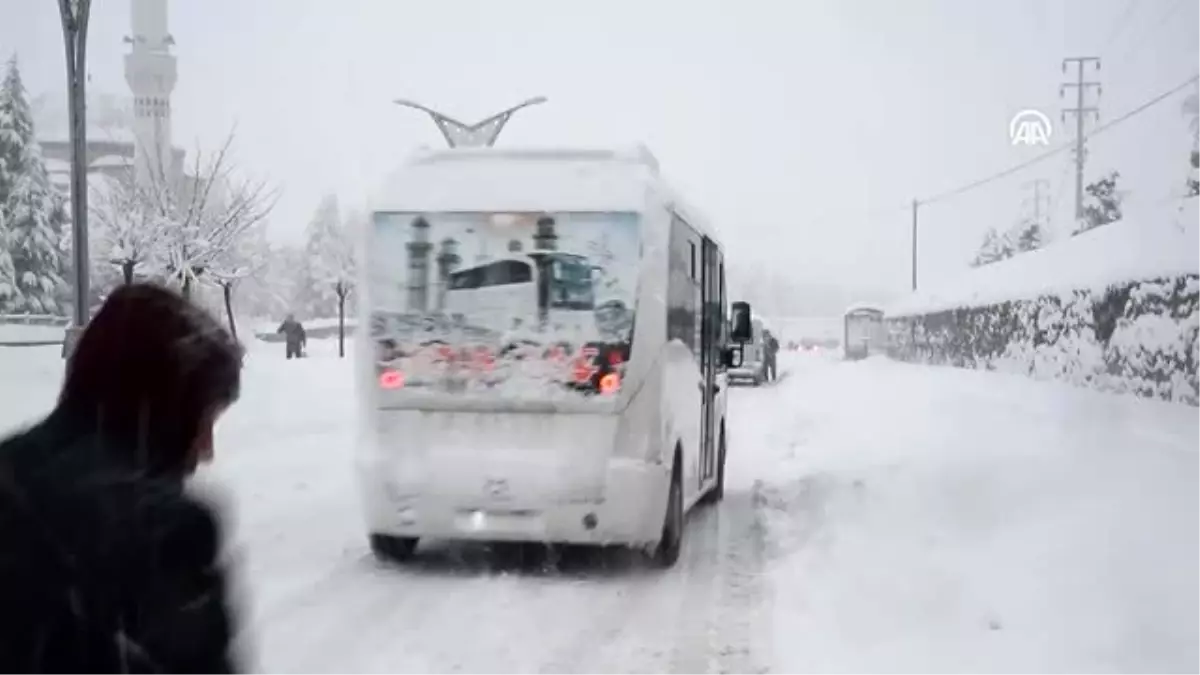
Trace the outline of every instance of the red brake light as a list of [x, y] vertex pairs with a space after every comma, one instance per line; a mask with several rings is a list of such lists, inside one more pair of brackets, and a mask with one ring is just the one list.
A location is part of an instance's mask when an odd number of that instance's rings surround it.
[[601, 377], [599, 383], [599, 389], [601, 394], [612, 394], [619, 390], [621, 382], [620, 377], [616, 372], [610, 372]]
[[386, 389], [398, 389], [404, 387], [404, 376], [400, 371], [394, 370], [384, 370], [379, 376], [379, 383], [381, 388]]

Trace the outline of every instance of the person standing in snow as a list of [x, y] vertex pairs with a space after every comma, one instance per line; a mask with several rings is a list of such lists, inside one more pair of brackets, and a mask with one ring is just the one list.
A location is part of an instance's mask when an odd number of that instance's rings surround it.
[[139, 282], [116, 289], [84, 330], [68, 362], [57, 405], [42, 422], [0, 443], [0, 616], [0, 672], [186, 672], [229, 673], [238, 670], [231, 646], [234, 630], [227, 594], [227, 574], [219, 556], [222, 539], [216, 510], [185, 492], [185, 480], [213, 455], [213, 428], [219, 417], [239, 396], [242, 349], [218, 322], [171, 290]]
[[764, 341], [765, 363], [768, 381], [775, 381], [777, 378], [777, 353], [779, 349], [779, 343], [775, 336], [769, 331], [764, 331]]
[[288, 314], [284, 321], [277, 330], [277, 334], [284, 334], [286, 342], [286, 359], [299, 358], [303, 356], [303, 348], [306, 347], [306, 334], [304, 328], [295, 318], [293, 314]]

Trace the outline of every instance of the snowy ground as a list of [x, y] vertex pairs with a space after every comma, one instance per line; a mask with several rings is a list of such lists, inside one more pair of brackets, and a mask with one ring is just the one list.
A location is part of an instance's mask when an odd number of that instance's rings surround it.
[[[51, 342], [62, 342], [67, 328], [60, 326], [32, 325], [0, 322], [0, 344], [6, 343]], [[0, 355], [0, 359], [5, 358]]]
[[[592, 671], [1196, 671], [1200, 669], [1198, 471], [1200, 428], [1196, 408], [1114, 396], [995, 374], [901, 364], [875, 359], [851, 364], [804, 354], [781, 354], [785, 378], [774, 387], [736, 390], [732, 398], [728, 497], [719, 509], [695, 512], [680, 566], [664, 574], [644, 569], [622, 553], [571, 552], [559, 565], [477, 546], [437, 546], [406, 569], [382, 567], [369, 557], [351, 476], [352, 388], [345, 362], [332, 357], [332, 341], [313, 341], [310, 359], [285, 362], [280, 345], [257, 345], [249, 359], [244, 398], [219, 427], [219, 461], [204, 482], [228, 494], [234, 550], [244, 573], [248, 649], [258, 669], [282, 671]], [[34, 418], [52, 403], [61, 369], [57, 348], [0, 349], [0, 430]]]

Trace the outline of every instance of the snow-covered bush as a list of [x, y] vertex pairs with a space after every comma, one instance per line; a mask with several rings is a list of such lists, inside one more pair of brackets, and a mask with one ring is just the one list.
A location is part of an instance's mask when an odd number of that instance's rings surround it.
[[889, 317], [890, 352], [894, 358], [918, 362], [1010, 372], [1157, 399], [1200, 405], [1200, 381], [1197, 374], [1197, 351], [1200, 334], [1200, 275], [1184, 275], [1115, 285], [1103, 290], [1078, 290], [979, 307], [942, 310], [927, 314]]

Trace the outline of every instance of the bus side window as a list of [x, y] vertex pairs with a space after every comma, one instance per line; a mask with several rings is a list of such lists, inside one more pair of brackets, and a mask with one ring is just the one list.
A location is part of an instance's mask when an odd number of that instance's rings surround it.
[[[728, 323], [725, 319], [728, 315], [726, 296], [725, 271], [722, 253], [718, 252], [718, 281], [719, 285], [718, 296], [718, 311], [716, 319], [719, 323], [718, 334], [718, 344], [722, 349], [728, 342]], [[719, 358], [717, 363], [724, 363]]]

